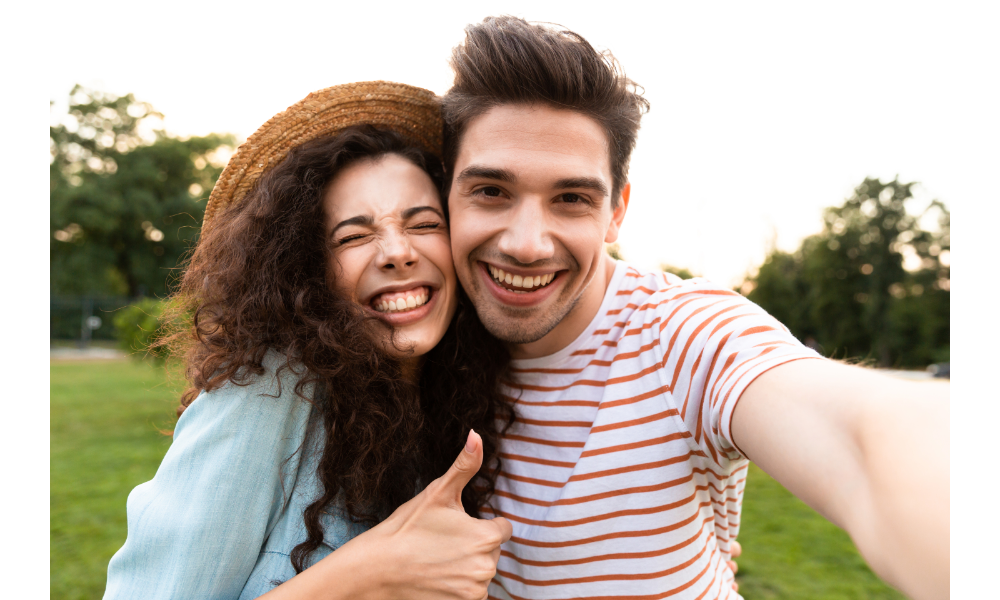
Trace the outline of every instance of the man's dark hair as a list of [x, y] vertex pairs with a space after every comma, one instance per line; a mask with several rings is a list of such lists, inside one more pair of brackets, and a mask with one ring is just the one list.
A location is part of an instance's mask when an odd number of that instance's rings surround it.
[[612, 208], [616, 208], [619, 195], [627, 181], [628, 163], [635, 144], [642, 114], [649, 110], [649, 103], [641, 94], [639, 86], [625, 76], [623, 69], [610, 52], [598, 52], [581, 36], [571, 31], [529, 23], [515, 16], [487, 17], [482, 23], [466, 26], [466, 41], [453, 50], [451, 64], [455, 73], [454, 85], [443, 98], [443, 112], [445, 124], [444, 160], [448, 178], [445, 185], [449, 186], [462, 137], [469, 123], [495, 106], [506, 104], [542, 104], [578, 111], [592, 117], [603, 127], [609, 142], [611, 174], [613, 179]]

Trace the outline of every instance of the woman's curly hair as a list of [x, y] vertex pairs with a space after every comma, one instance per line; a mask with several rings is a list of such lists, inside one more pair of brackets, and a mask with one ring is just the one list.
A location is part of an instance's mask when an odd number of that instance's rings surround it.
[[[423, 169], [441, 189], [442, 162], [391, 131], [367, 125], [349, 128], [335, 137], [315, 140], [295, 148], [284, 161], [263, 175], [254, 189], [241, 201], [214, 216], [213, 225], [199, 241], [174, 296], [173, 314], [180, 327], [167, 343], [184, 356], [189, 386], [182, 396], [178, 415], [203, 391], [215, 390], [228, 381], [241, 386], [264, 373], [263, 360], [269, 349], [284, 354], [288, 365], [301, 365], [305, 371], [294, 392], [314, 405], [321, 415], [326, 438], [317, 474], [324, 491], [303, 514], [308, 537], [293, 550], [291, 560], [298, 573], [324, 538], [320, 518], [342, 494], [343, 507], [353, 520], [374, 525], [416, 494], [418, 488], [444, 473], [464, 446], [470, 427], [482, 435], [484, 466], [463, 492], [463, 507], [474, 517], [492, 495], [499, 466], [499, 438], [515, 420], [511, 405], [500, 395], [500, 382], [507, 374], [509, 355], [505, 347], [485, 330], [461, 288], [456, 315], [440, 343], [424, 357], [418, 385], [404, 379], [402, 366], [376, 334], [378, 320], [348, 298], [334, 291], [322, 198], [328, 184], [346, 165], [397, 153]], [[310, 384], [316, 393], [307, 398]]]

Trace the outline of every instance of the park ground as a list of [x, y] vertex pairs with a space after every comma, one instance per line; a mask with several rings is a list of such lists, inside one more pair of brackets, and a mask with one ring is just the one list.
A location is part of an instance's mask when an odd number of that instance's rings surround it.
[[[152, 477], [171, 440], [164, 432], [172, 428], [181, 382], [169, 379], [163, 369], [130, 359], [92, 360], [58, 359], [54, 354], [50, 365], [51, 439], [50, 553], [51, 598], [55, 600], [98, 600], [103, 594], [108, 561], [126, 538], [125, 502], [130, 489]], [[749, 468], [740, 537], [745, 552], [739, 560], [740, 593], [748, 600], [788, 598], [817, 600], [900, 599], [904, 597], [879, 581], [865, 564], [845, 534], [795, 498], [755, 465]]]

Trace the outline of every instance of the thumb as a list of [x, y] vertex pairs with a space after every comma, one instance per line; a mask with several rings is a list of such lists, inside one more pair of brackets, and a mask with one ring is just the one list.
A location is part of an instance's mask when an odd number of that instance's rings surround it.
[[461, 495], [464, 488], [480, 469], [483, 460], [482, 441], [480, 435], [471, 429], [465, 446], [453, 464], [444, 475], [440, 477], [436, 495], [454, 508], [462, 509]]

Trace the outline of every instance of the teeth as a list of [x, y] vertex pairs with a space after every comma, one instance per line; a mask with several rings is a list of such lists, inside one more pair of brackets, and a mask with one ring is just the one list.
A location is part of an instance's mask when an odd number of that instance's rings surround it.
[[415, 295], [411, 294], [403, 298], [399, 298], [394, 300], [381, 300], [375, 304], [375, 308], [381, 312], [397, 312], [412, 309], [423, 305], [429, 300], [429, 294], [425, 292], [420, 292]]
[[[500, 283], [505, 283], [514, 287], [523, 288], [526, 290], [547, 285], [554, 279], [555, 273], [538, 276], [526, 276], [516, 275], [506, 272], [502, 269], [488, 265], [488, 270], [496, 281]], [[518, 293], [524, 293], [524, 290], [511, 290]]]

